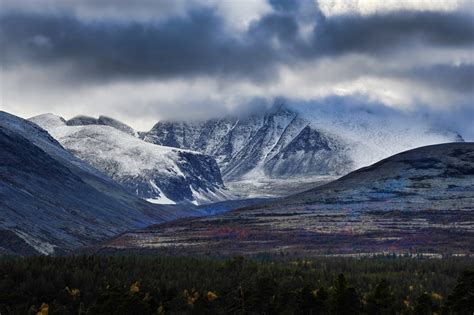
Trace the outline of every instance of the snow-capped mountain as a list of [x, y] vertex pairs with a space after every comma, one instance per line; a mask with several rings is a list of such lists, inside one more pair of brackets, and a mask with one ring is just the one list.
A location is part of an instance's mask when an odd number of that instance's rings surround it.
[[140, 138], [152, 143], [174, 147], [194, 150], [214, 156], [218, 162], [225, 181], [235, 181], [264, 178], [274, 179], [328, 175], [339, 176], [405, 150], [425, 145], [463, 140], [458, 134], [444, 130], [438, 129], [421, 119], [395, 113], [371, 112], [364, 108], [337, 106], [317, 106], [311, 103], [295, 104], [285, 104], [278, 102], [266, 111], [242, 117], [228, 117], [197, 122], [175, 121], [160, 121], [150, 131], [141, 133]]
[[110, 237], [125, 230], [176, 218], [180, 215], [177, 211], [148, 203], [125, 190], [122, 186], [82, 161], [66, 150], [44, 130], [30, 122], [4, 112], [0, 113], [0, 252], [13, 253], [26, 255], [33, 254], [54, 254], [63, 253]]
[[352, 165], [347, 155], [344, 143], [340, 139], [325, 134], [314, 128], [310, 128], [309, 123], [295, 112], [283, 106], [279, 106], [262, 113], [255, 114], [244, 118], [231, 117], [200, 122], [159, 122], [148, 132], [139, 134], [144, 140], [152, 143], [195, 150], [214, 156], [218, 162], [225, 180], [235, 180], [265, 176], [279, 178], [297, 176], [339, 174], [347, 172]]
[[102, 117], [98, 119], [82, 116], [66, 121], [60, 117], [50, 114], [45, 114], [29, 119], [45, 129], [67, 149], [78, 157], [112, 178], [121, 184], [130, 192], [153, 203], [163, 204], [186, 203], [198, 204], [228, 199], [229, 195], [223, 184], [219, 168], [214, 158], [200, 153], [152, 144], [135, 137], [133, 129], [113, 119]]

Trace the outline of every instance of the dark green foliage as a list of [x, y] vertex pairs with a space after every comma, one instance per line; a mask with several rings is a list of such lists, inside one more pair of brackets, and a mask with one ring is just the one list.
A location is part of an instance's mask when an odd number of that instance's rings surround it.
[[[354, 259], [348, 258], [320, 258], [312, 260], [277, 260], [265, 259], [247, 260], [241, 257], [230, 259], [192, 258], [145, 256], [72, 256], [64, 257], [5, 258], [0, 260], [0, 314], [36, 314], [44, 302], [49, 306], [49, 314], [264, 314], [429, 314], [433, 312], [451, 314], [473, 314], [474, 272], [469, 270], [472, 266], [472, 259], [453, 259], [434, 260], [387, 257]], [[444, 297], [449, 296], [447, 303]]]
[[354, 287], [349, 286], [346, 279], [343, 274], [339, 274], [334, 284], [334, 287], [331, 305], [332, 307], [332, 313], [339, 315], [359, 314], [361, 310], [361, 305], [360, 298], [356, 291]]
[[374, 291], [368, 296], [367, 301], [367, 305], [366, 310], [369, 315], [385, 315], [396, 314], [397, 310], [393, 292], [392, 291], [389, 284], [387, 280], [382, 280], [376, 287]]
[[446, 313], [465, 315], [472, 315], [474, 312], [474, 270], [468, 270], [463, 272], [458, 281], [458, 282], [451, 295], [449, 295], [446, 307]]
[[430, 315], [434, 312], [435, 306], [429, 294], [425, 293], [421, 294], [416, 300], [415, 306], [414, 309], [414, 313], [420, 315]]
[[298, 306], [297, 314], [313, 314], [315, 315], [320, 314], [324, 314], [328, 313], [328, 300], [329, 296], [326, 290], [322, 287], [318, 289], [311, 290], [311, 287], [308, 285], [302, 289], [301, 294], [301, 300]]

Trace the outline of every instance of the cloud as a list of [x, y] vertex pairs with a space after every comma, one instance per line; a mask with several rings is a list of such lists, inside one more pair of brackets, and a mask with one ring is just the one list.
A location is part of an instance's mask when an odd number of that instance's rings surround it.
[[15, 14], [36, 14], [57, 16], [66, 15], [71, 15], [88, 22], [98, 21], [127, 22], [131, 20], [138, 22], [145, 22], [162, 21], [166, 20], [170, 17], [185, 16], [188, 9], [192, 8], [197, 6], [197, 1], [189, 0], [158, 1], [150, 0], [141, 0], [137, 1], [119, 0], [108, 1], [104, 0], [43, 0], [39, 1], [35, 0], [6, 0], [2, 2], [2, 11]]
[[425, 67], [415, 68], [407, 73], [400, 73], [397, 75], [404, 77], [413, 78], [424, 83], [434, 88], [450, 89], [456, 91], [469, 93], [473, 93], [474, 89], [474, 64], [461, 64], [457, 65], [434, 65], [430, 67]]
[[0, 40], [2, 44], [2, 108], [26, 116], [52, 110], [67, 117], [79, 114], [104, 114], [124, 119], [142, 130], [162, 117], [201, 117], [230, 113], [241, 107], [251, 108], [280, 96], [296, 99], [324, 99], [332, 95], [346, 96], [362, 95], [372, 102], [381, 102], [390, 107], [438, 112], [451, 108], [471, 114], [466, 108], [474, 96], [474, 15], [467, 1], [435, 2], [389, 2], [357, 1], [348, 6], [338, 0], [302, 1], [279, 0], [239, 2], [210, 0], [203, 1], [89, 1], [47, 0], [4, 0], [0, 17]]
[[139, 0], [135, 1], [123, 0], [42, 0], [2, 0], [2, 12], [9, 14], [34, 14], [59, 16], [66, 15], [73, 16], [80, 20], [87, 22], [100, 22], [127, 23], [131, 21], [141, 23], [158, 23], [166, 21], [172, 18], [185, 17], [190, 11], [204, 7], [215, 10], [225, 21], [228, 28], [234, 30], [240, 30], [246, 28], [250, 22], [271, 11], [271, 7], [265, 0], [239, 1], [204, 0]]
[[[2, 28], [1, 34], [5, 55], [3, 59], [6, 66], [22, 63], [36, 63], [47, 67], [52, 63], [64, 63], [69, 65], [76, 75], [82, 76], [89, 80], [101, 80], [122, 79], [129, 76], [134, 78], [169, 77], [184, 75], [201, 75], [239, 77], [257, 80], [274, 80], [276, 67], [319, 58], [354, 53], [377, 55], [389, 55], [412, 46], [431, 46], [454, 47], [474, 45], [474, 20], [471, 15], [455, 12], [399, 12], [367, 16], [347, 15], [328, 18], [320, 15], [317, 7], [313, 6], [313, 16], [314, 28], [308, 41], [300, 37], [299, 13], [292, 1], [271, 2], [278, 10], [263, 16], [258, 20], [251, 23], [246, 33], [242, 36], [226, 32], [224, 19], [211, 7], [194, 8], [184, 16], [176, 16], [161, 22], [142, 22], [116, 23], [108, 21], [98, 22], [85, 21], [71, 15], [31, 14], [14, 13], [2, 15], [0, 21]], [[39, 38], [46, 45], [38, 45]]]
[[324, 18], [315, 30], [310, 54], [323, 54], [327, 55], [354, 52], [370, 54], [389, 54], [395, 51], [421, 45], [450, 47], [474, 45], [474, 21], [472, 15], [462, 13], [428, 12], [418, 12], [400, 11], [393, 13], [371, 15], [366, 17], [354, 15], [341, 16], [330, 18]]
[[[270, 55], [274, 53], [266, 43], [253, 41], [241, 43], [236, 38], [221, 33], [223, 21], [212, 10], [200, 10], [191, 12], [186, 18], [175, 18], [159, 24], [145, 24], [135, 23], [119, 24], [87, 23], [70, 16], [14, 15], [1, 17], [2, 33], [5, 54], [3, 59], [6, 66], [14, 66], [19, 63], [31, 63], [48, 67], [52, 64], [69, 64], [76, 75], [81, 76], [88, 80], [106, 80], [130, 77], [146, 79], [150, 77], [172, 77], [178, 75], [193, 75], [199, 73], [205, 73], [211, 75], [227, 73], [233, 76], [252, 76], [259, 78], [272, 69], [268, 65], [274, 58]], [[50, 44], [47, 50], [42, 45], [31, 44], [40, 37]]]
[[390, 12], [397, 11], [450, 11], [460, 10], [472, 8], [473, 3], [469, 0], [445, 0], [441, 1], [423, 0], [387, 0], [383, 1], [363, 0], [352, 1], [342, 0], [318, 0], [319, 6], [324, 15], [328, 16], [354, 14], [363, 15], [367, 15]]

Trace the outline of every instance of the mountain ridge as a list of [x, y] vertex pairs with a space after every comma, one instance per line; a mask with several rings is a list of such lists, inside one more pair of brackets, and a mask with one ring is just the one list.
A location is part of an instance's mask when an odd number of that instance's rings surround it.
[[459, 134], [443, 129], [437, 128], [422, 119], [399, 113], [388, 115], [384, 112], [375, 112], [362, 108], [330, 104], [326, 106], [310, 104], [293, 104], [279, 101], [266, 110], [243, 116], [230, 116], [200, 121], [170, 120], [158, 121], [149, 132], [140, 132], [138, 136], [147, 142], [198, 151], [215, 157], [220, 167], [225, 182], [230, 182], [263, 177], [276, 179], [306, 176], [339, 176], [405, 150], [425, 145], [463, 140]]
[[[98, 119], [82, 116], [66, 121], [58, 116], [44, 114], [29, 119], [47, 130], [70, 151], [96, 168], [120, 183], [130, 192], [153, 203], [169, 204], [180, 203], [192, 203], [197, 204], [228, 199], [230, 195], [227, 191], [221, 178], [220, 171], [214, 159], [201, 153], [169, 147], [155, 145], [141, 140], [130, 133], [124, 131], [121, 123], [111, 119]], [[106, 125], [112, 121], [111, 125]]]
[[[294, 195], [261, 205], [254, 205], [234, 210], [212, 217], [185, 219], [153, 226], [134, 232], [128, 232], [103, 244], [96, 250], [108, 252], [121, 249], [148, 251], [172, 255], [177, 253], [193, 255], [210, 252], [223, 256], [267, 254], [284, 254], [300, 256], [375, 254], [389, 251], [397, 253], [453, 254], [468, 255], [473, 254], [474, 223], [472, 219], [474, 200], [474, 143], [457, 142], [422, 147], [403, 152], [351, 173], [333, 182]], [[167, 241], [173, 235], [172, 245]]]
[[0, 209], [2, 213], [0, 220], [0, 252], [25, 255], [36, 254], [58, 254], [70, 252], [79, 247], [99, 241], [131, 228], [135, 228], [176, 218], [187, 212], [179, 213], [160, 206], [150, 204], [128, 193], [117, 183], [77, 158], [65, 149], [47, 132], [35, 124], [4, 112], [0, 112], [0, 162]]

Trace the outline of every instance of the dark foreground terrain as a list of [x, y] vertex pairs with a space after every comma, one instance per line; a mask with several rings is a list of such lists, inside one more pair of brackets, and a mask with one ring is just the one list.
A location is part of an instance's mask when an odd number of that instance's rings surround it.
[[307, 260], [293, 260], [287, 257], [271, 260], [263, 256], [250, 260], [239, 257], [225, 260], [214, 258], [190, 258], [146, 256], [78, 256], [65, 257], [3, 258], [0, 262], [0, 314], [7, 314], [344, 314], [471, 314], [474, 310], [474, 269], [473, 260], [469, 258], [432, 259], [383, 257], [358, 259], [350, 258], [322, 258]]

